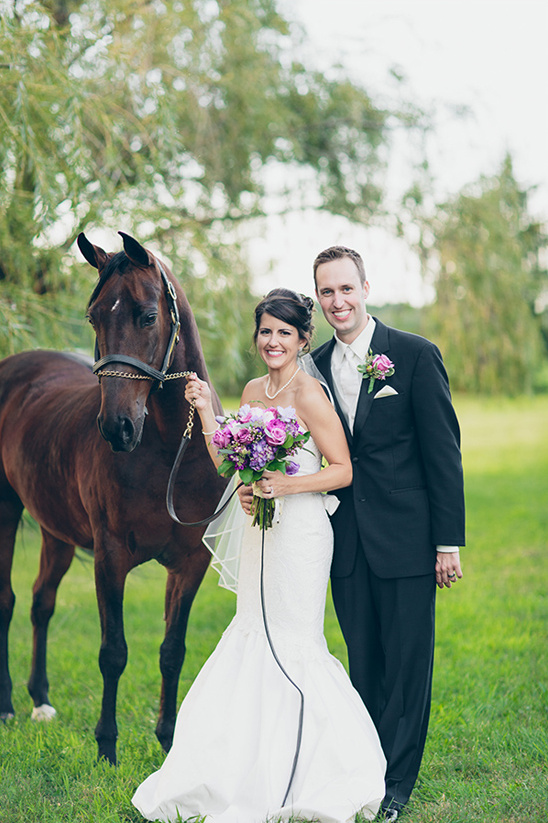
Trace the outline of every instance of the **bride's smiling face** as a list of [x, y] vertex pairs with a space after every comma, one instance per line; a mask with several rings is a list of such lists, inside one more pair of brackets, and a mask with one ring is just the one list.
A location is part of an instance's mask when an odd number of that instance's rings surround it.
[[256, 344], [260, 355], [268, 368], [280, 369], [287, 365], [295, 362], [300, 349], [307, 343], [306, 339], [300, 337], [297, 328], [265, 312], [261, 317], [257, 331]]

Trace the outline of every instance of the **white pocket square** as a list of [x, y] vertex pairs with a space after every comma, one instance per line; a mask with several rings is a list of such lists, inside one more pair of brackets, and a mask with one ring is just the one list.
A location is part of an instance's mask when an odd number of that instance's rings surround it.
[[380, 391], [375, 394], [373, 399], [376, 399], [389, 396], [397, 395], [398, 393], [394, 388], [386, 384]]

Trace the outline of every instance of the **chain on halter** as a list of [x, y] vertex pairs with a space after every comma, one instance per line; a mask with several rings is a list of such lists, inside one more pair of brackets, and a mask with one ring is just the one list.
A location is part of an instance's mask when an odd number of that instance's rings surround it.
[[[99, 377], [113, 377], [140, 380], [155, 380], [156, 378], [148, 375], [122, 372], [112, 370], [100, 369], [94, 373]], [[165, 375], [164, 380], [171, 380], [189, 376], [192, 372], [184, 371]]]
[[[114, 371], [115, 370], [105, 370], [102, 369], [96, 372], [97, 377], [112, 377], [139, 380], [154, 380], [154, 378], [148, 375]], [[189, 414], [187, 424], [184, 433], [182, 437], [190, 439], [192, 435], [192, 431], [194, 423], [194, 416], [196, 405], [196, 400], [194, 399], [189, 402]], [[165, 380], [170, 380], [189, 377], [193, 372], [187, 371], [165, 374]]]

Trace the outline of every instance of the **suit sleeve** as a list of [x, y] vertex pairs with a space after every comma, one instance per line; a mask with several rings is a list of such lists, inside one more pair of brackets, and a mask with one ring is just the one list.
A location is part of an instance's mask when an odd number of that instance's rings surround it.
[[422, 348], [417, 359], [411, 387], [414, 419], [426, 476], [430, 509], [432, 542], [436, 545], [446, 545], [463, 546], [465, 542], [465, 525], [463, 475], [460, 445], [460, 429], [451, 398], [448, 378], [439, 349], [431, 342]]

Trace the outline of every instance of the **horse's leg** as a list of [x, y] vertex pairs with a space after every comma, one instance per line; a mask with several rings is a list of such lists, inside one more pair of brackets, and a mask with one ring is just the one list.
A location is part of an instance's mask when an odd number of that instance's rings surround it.
[[186, 650], [185, 638], [189, 614], [195, 595], [207, 569], [211, 556], [204, 547], [186, 558], [183, 568], [177, 571], [169, 570], [166, 588], [165, 613], [166, 626], [165, 637], [160, 649], [160, 668], [162, 676], [162, 684], [159, 716], [156, 731], [156, 736], [166, 752], [171, 748], [177, 712], [177, 694], [179, 678]]
[[129, 568], [123, 560], [127, 550], [123, 544], [109, 545], [108, 550], [95, 551], [95, 578], [102, 637], [99, 655], [99, 665], [103, 680], [103, 692], [101, 714], [95, 730], [95, 735], [98, 746], [98, 759], [105, 759], [114, 765], [116, 764], [116, 743], [117, 739], [116, 706], [118, 684], [127, 662], [127, 645], [124, 634], [123, 611], [123, 600], [125, 581]]
[[55, 709], [51, 706], [48, 695], [49, 685], [47, 674], [47, 637], [49, 622], [54, 612], [58, 587], [63, 577], [69, 568], [74, 555], [74, 546], [56, 538], [42, 528], [42, 546], [39, 573], [33, 588], [33, 599], [31, 609], [31, 618], [33, 626], [33, 651], [31, 671], [28, 683], [28, 691], [34, 703], [32, 718], [36, 720], [47, 720], [55, 715]]
[[11, 698], [12, 684], [9, 670], [8, 647], [8, 635], [15, 602], [15, 597], [11, 583], [11, 575], [15, 538], [23, 507], [18, 497], [10, 490], [5, 498], [0, 500], [0, 720], [6, 720], [14, 716], [14, 711]]

